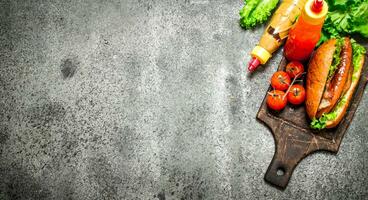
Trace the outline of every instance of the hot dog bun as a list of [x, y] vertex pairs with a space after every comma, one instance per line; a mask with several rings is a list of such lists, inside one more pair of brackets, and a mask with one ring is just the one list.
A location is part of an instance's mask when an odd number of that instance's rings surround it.
[[308, 115], [311, 119], [315, 118], [317, 113], [322, 96], [324, 92], [325, 86], [328, 76], [330, 67], [332, 63], [333, 57], [335, 50], [336, 39], [331, 39], [322, 44], [316, 51], [312, 57], [309, 63], [306, 84], [306, 110]]

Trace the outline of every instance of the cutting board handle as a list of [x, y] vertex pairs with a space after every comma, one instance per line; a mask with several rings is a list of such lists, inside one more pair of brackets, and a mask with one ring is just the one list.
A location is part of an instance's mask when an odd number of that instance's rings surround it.
[[297, 128], [288, 123], [283, 122], [278, 125], [276, 129], [272, 131], [275, 139], [276, 149], [274, 156], [271, 162], [265, 175], [265, 180], [270, 183], [282, 189], [286, 187], [293, 172], [297, 164], [306, 156], [314, 150], [316, 146], [314, 141], [314, 137], [300, 129]]

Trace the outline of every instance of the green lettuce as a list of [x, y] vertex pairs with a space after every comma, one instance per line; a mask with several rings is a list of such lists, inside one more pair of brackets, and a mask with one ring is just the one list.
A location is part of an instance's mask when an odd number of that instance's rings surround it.
[[332, 64], [329, 69], [328, 79], [332, 78], [335, 73], [335, 72], [337, 68], [340, 63], [341, 59], [341, 56], [340, 56], [342, 48], [344, 43], [344, 39], [342, 38], [338, 38], [336, 43], [335, 46], [336, 48], [333, 55], [333, 59]]
[[335, 119], [337, 117], [337, 113], [335, 112], [330, 112], [332, 113], [324, 114], [318, 119], [314, 118], [311, 123], [310, 126], [313, 129], [321, 130], [325, 128], [326, 126], [327, 121]]
[[245, 0], [244, 2], [245, 4], [239, 13], [240, 17], [240, 24], [243, 28], [248, 29], [254, 27], [258, 24], [260, 24], [264, 23], [268, 19], [272, 12], [278, 4], [279, 0]]
[[359, 63], [361, 59], [364, 55], [366, 53], [366, 49], [361, 45], [357, 43], [354, 39], [351, 39], [351, 41], [353, 52], [353, 65], [354, 69], [353, 76], [353, 80], [357, 78], [356, 76], [357, 76], [356, 72], [360, 69], [361, 65], [360, 67]]
[[322, 36], [320, 40], [319, 44], [332, 37], [336, 37], [341, 36], [350, 35], [354, 33], [359, 34], [364, 37], [368, 39], [368, 0], [328, 0], [329, 10], [325, 22], [323, 26]]

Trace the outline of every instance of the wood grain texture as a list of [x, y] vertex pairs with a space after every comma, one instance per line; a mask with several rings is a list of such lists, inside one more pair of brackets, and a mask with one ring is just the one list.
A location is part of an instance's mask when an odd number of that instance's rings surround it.
[[[324, 131], [316, 131], [309, 128], [310, 122], [305, 110], [305, 106], [300, 106], [296, 107], [288, 105], [285, 109], [280, 112], [275, 112], [267, 108], [265, 97], [257, 114], [257, 119], [269, 127], [274, 137], [276, 150], [273, 158], [269, 166], [265, 175], [265, 180], [275, 186], [281, 189], [285, 189], [295, 168], [300, 161], [311, 153], [322, 150], [329, 151], [333, 153], [337, 153], [343, 137], [347, 130], [353, 118], [364, 92], [365, 87], [367, 83], [368, 71], [367, 61], [365, 62], [359, 83], [350, 106], [344, 118], [336, 128], [323, 130]], [[279, 64], [278, 70], [283, 70], [287, 63], [286, 59], [284, 57]]]

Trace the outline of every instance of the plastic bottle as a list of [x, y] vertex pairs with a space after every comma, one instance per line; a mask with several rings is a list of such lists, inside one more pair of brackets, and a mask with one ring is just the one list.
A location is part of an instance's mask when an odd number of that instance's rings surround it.
[[304, 8], [293, 28], [289, 31], [289, 35], [284, 48], [284, 54], [287, 59], [291, 61], [303, 61], [308, 60], [316, 45], [320, 38], [321, 34], [321, 30], [328, 11], [328, 7], [327, 3], [323, 0], [308, 0], [304, 7]]
[[251, 51], [252, 60], [249, 62], [248, 69], [251, 72], [255, 70], [260, 64], [265, 64], [276, 50], [282, 45], [285, 39], [288, 35], [289, 30], [295, 22], [295, 20], [302, 10], [307, 0], [283, 0], [280, 5], [277, 9], [272, 17], [270, 22], [263, 34], [258, 45]]

